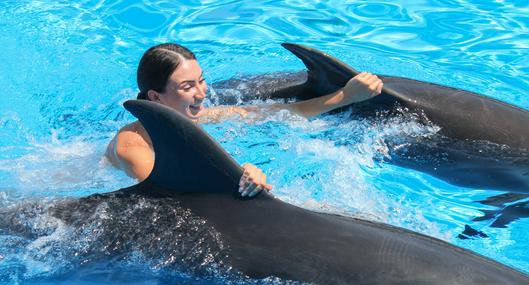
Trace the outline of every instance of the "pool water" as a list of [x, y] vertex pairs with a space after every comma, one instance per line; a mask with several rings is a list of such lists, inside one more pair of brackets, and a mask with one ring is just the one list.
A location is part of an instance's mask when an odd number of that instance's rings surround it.
[[[132, 252], [120, 261], [108, 260], [86, 264], [78, 255], [84, 252], [102, 253], [93, 248], [87, 250], [105, 214], [76, 230], [42, 213], [50, 204], [95, 193], [107, 192], [131, 185], [135, 182], [112, 167], [102, 158], [106, 145], [118, 129], [134, 119], [122, 106], [123, 101], [136, 97], [135, 72], [139, 59], [148, 46], [173, 40], [195, 51], [209, 82], [262, 73], [300, 70], [305, 68], [298, 59], [279, 45], [286, 41], [308, 45], [333, 55], [359, 70], [417, 79], [474, 91], [529, 110], [529, 69], [529, 4], [525, 1], [496, 1], [484, 4], [480, 1], [223, 1], [71, 1], [19, 1], [5, 0], [0, 11], [0, 84], [3, 90], [0, 100], [0, 208], [9, 210], [26, 204], [27, 211], [16, 220], [32, 231], [28, 236], [13, 236], [0, 227], [0, 283], [133, 283], [138, 284], [179, 283], [198, 284], [251, 282], [244, 279], [202, 278], [193, 276], [170, 262], [151, 259], [140, 252]], [[505, 193], [497, 190], [458, 187], [423, 173], [386, 163], [389, 149], [401, 136], [431, 138], [440, 130], [437, 126], [424, 124], [414, 115], [405, 113], [388, 119], [383, 114], [371, 119], [362, 119], [349, 111], [307, 120], [282, 111], [250, 124], [236, 120], [203, 126], [241, 163], [252, 162], [266, 171], [277, 197], [290, 203], [319, 211], [338, 213], [388, 223], [439, 238], [489, 257], [529, 273], [528, 219], [518, 219], [502, 227], [494, 226], [495, 219], [479, 219], [487, 211], [502, 209], [478, 202]], [[165, 208], [148, 201], [141, 201], [139, 210], [154, 209], [155, 214]], [[487, 236], [460, 238], [467, 225]], [[503, 207], [528, 201], [526, 196], [518, 195], [504, 203]], [[215, 104], [214, 96], [223, 96], [211, 90], [210, 106]], [[126, 219], [135, 219], [134, 210], [128, 209]], [[282, 283], [276, 279], [267, 279], [262, 283]], [[168, 237], [163, 232], [151, 239]]]

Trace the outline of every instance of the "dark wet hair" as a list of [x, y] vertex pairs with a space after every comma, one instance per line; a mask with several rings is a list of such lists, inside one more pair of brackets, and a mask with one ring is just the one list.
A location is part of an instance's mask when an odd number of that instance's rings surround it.
[[147, 93], [150, 89], [159, 92], [164, 92], [169, 78], [180, 64], [182, 58], [189, 60], [196, 60], [195, 55], [187, 48], [174, 43], [166, 43], [154, 46], [148, 49], [143, 55], [138, 66], [137, 73], [137, 84], [140, 91], [138, 94], [137, 99], [149, 100]]

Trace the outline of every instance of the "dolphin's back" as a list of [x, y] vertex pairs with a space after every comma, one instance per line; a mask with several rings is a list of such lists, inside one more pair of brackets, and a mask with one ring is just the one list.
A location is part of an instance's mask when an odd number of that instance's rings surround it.
[[223, 242], [229, 249], [229, 259], [232, 266], [247, 276], [258, 279], [273, 276], [288, 280], [293, 280], [323, 284], [529, 284], [528, 276], [492, 260], [437, 239], [392, 226], [336, 215], [314, 212], [282, 202], [265, 193], [255, 199], [246, 201], [235, 200], [232, 196], [213, 194], [183, 194], [179, 198], [183, 205], [204, 219], [221, 234]]
[[499, 144], [503, 144], [515, 148], [529, 150], [529, 112], [525, 110], [485, 96], [471, 92], [446, 86], [399, 77], [381, 76], [384, 83], [384, 96], [391, 96], [407, 107], [424, 112], [430, 120], [442, 128], [441, 132], [446, 136], [459, 139], [485, 140]]
[[[240, 178], [241, 173], [233, 159], [196, 125], [191, 123], [183, 123], [188, 120], [172, 110], [157, 103], [146, 101], [129, 101], [125, 105], [145, 126], [153, 142], [157, 159], [151, 176], [142, 183], [120, 192], [123, 196], [129, 194], [160, 197], [170, 196], [178, 200], [181, 206], [205, 220], [208, 226], [215, 229], [227, 249], [230, 265], [234, 270], [253, 278], [279, 277], [284, 279], [329, 284], [529, 284], [528, 276], [494, 261], [436, 239], [394, 227], [351, 218], [308, 211], [277, 200], [265, 192], [253, 199], [242, 199], [238, 193], [236, 181]], [[171, 160], [157, 160], [161, 156], [171, 157], [173, 149], [182, 147], [190, 152], [188, 165], [192, 171], [196, 167], [209, 169], [196, 174], [205, 182], [197, 189], [198, 180], [180, 176], [188, 175], [192, 172], [167, 171], [162, 168], [171, 168]], [[199, 145], [205, 152], [194, 151], [190, 143]], [[215, 179], [220, 179], [221, 184], [215, 184]]]

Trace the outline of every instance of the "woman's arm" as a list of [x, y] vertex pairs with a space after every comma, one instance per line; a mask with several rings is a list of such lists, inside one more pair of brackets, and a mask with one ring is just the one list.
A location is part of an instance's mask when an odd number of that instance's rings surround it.
[[308, 118], [313, 117], [350, 104], [364, 101], [380, 94], [382, 89], [383, 83], [377, 76], [366, 72], [362, 72], [348, 81], [345, 87], [333, 93], [323, 96], [311, 99], [290, 104], [275, 104], [270, 107], [281, 109], [286, 109], [297, 114]]
[[[203, 123], [208, 122], [217, 122], [235, 115], [245, 118], [249, 112], [262, 114], [263, 109], [285, 109], [308, 118], [357, 102], [366, 100], [380, 94], [383, 84], [381, 80], [375, 75], [369, 73], [363, 72], [349, 80], [345, 87], [333, 93], [324, 96], [290, 104], [276, 104], [268, 106], [246, 106], [242, 107], [236, 106], [225, 106], [210, 108], [199, 121]], [[248, 163], [243, 165], [244, 174], [239, 183], [239, 191], [243, 197], [247, 196], [251, 197], [263, 190], [271, 190], [272, 186], [266, 183], [266, 176], [260, 169], [253, 165]]]
[[106, 156], [112, 164], [126, 172], [126, 174], [141, 181], [145, 180], [149, 175], [153, 168], [154, 164], [154, 157], [152, 149], [142, 136], [136, 132], [128, 130], [124, 130], [119, 132], [109, 145], [107, 151]]

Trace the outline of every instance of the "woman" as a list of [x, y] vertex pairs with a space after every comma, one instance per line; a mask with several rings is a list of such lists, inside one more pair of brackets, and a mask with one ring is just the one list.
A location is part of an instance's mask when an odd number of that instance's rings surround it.
[[[137, 72], [137, 81], [139, 89], [138, 99], [148, 100], [160, 103], [172, 108], [194, 121], [199, 122], [218, 121], [236, 114], [244, 117], [251, 113], [258, 113], [265, 107], [253, 106], [221, 106], [206, 109], [202, 103], [206, 96], [207, 86], [201, 69], [194, 54], [185, 47], [172, 43], [168, 43], [155, 46], [146, 51], [140, 61]], [[154, 166], [154, 153], [151, 139], [145, 129], [140, 122], [136, 121], [122, 128], [112, 140], [108, 146], [106, 155], [112, 164], [122, 169], [130, 176], [142, 181], [147, 178]], [[352, 103], [363, 101], [380, 94], [383, 84], [377, 76], [367, 73], [361, 73], [350, 80], [345, 87], [333, 93], [324, 96], [290, 104], [277, 104], [266, 106], [267, 109], [285, 109], [302, 116], [309, 118]], [[266, 176], [259, 168], [249, 163], [242, 165], [244, 174], [240, 182], [239, 192], [244, 196], [252, 197], [264, 189], [271, 190], [272, 186], [266, 183]]]

